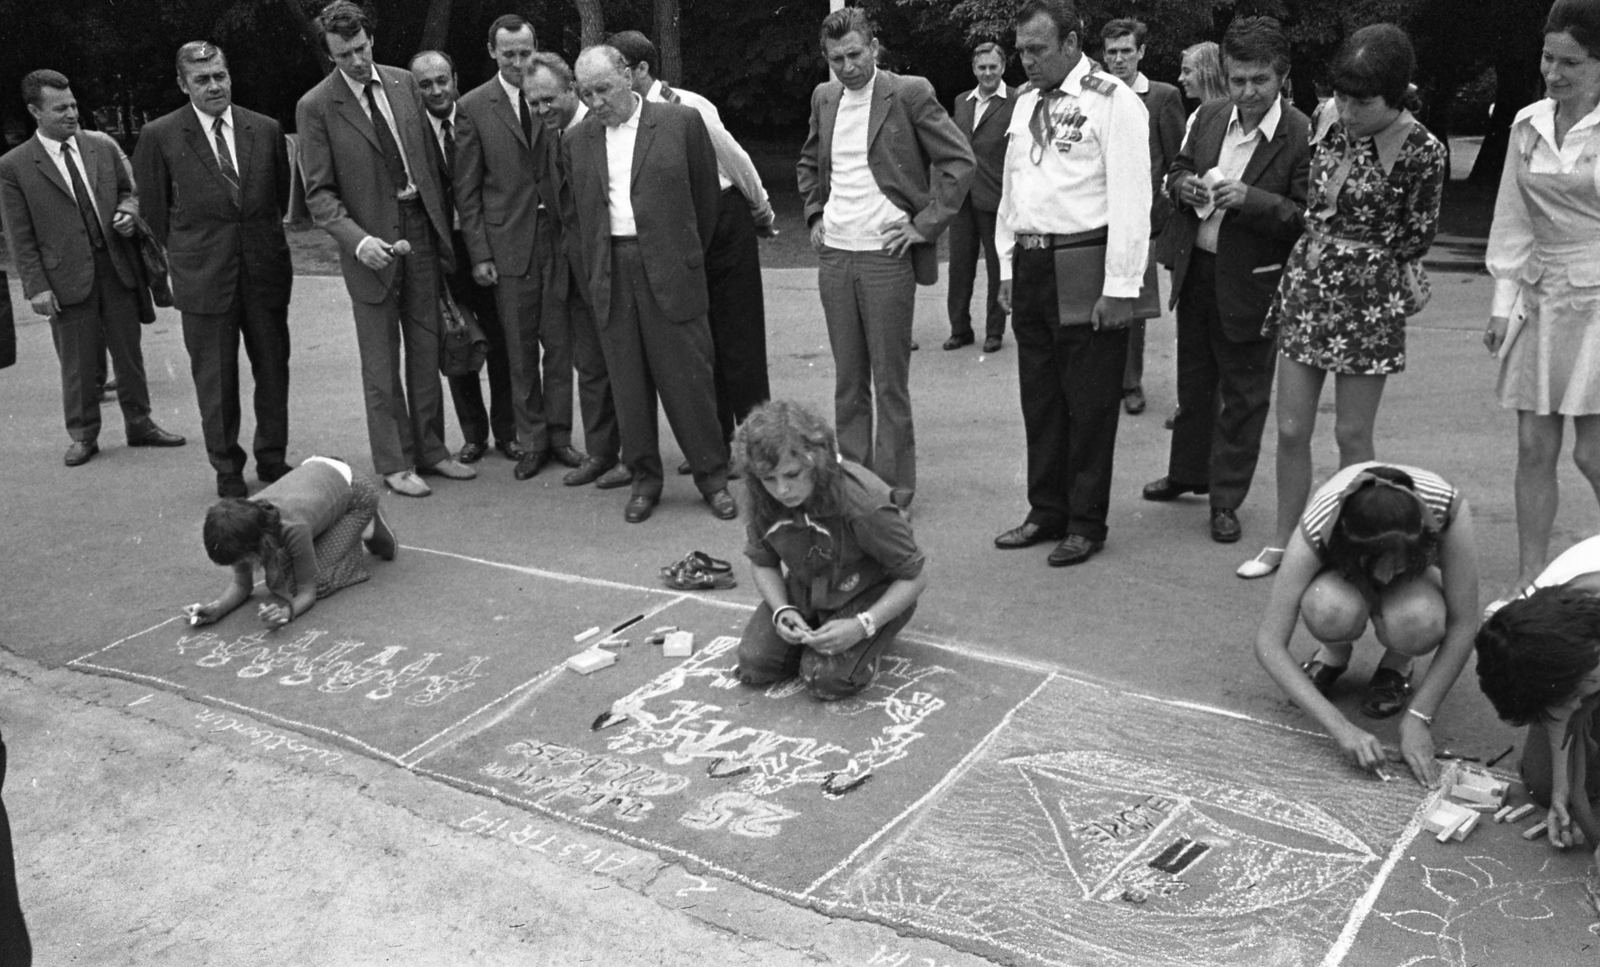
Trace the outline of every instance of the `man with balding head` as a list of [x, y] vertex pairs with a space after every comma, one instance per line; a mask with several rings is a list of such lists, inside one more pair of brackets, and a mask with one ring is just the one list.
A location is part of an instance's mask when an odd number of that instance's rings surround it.
[[624, 460], [634, 473], [633, 492], [623, 515], [631, 524], [647, 520], [660, 498], [664, 479], [656, 423], [657, 392], [704, 500], [720, 520], [737, 517], [737, 505], [726, 489], [728, 454], [715, 409], [705, 261], [717, 220], [720, 193], [714, 149], [701, 116], [690, 107], [644, 100], [632, 90], [625, 59], [614, 47], [588, 47], [576, 62], [579, 91], [591, 113], [563, 139], [564, 170], [569, 180], [569, 219], [575, 233], [570, 249], [576, 254], [596, 317], [617, 407]]

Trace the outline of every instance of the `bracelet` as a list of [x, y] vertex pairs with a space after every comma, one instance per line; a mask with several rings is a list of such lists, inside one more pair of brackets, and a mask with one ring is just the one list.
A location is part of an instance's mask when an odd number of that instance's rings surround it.
[[779, 621], [779, 617], [786, 612], [794, 611], [797, 615], [801, 613], [797, 607], [790, 605], [786, 605], [774, 611], [772, 620], [773, 627], [776, 629], [780, 627]]
[[1419, 719], [1425, 724], [1431, 727], [1434, 721], [1434, 716], [1422, 713], [1414, 708], [1408, 707], [1406, 710], [1407, 714]]
[[877, 626], [869, 611], [864, 611], [857, 614], [856, 618], [861, 625], [865, 633], [865, 638], [871, 638], [876, 636], [877, 632]]

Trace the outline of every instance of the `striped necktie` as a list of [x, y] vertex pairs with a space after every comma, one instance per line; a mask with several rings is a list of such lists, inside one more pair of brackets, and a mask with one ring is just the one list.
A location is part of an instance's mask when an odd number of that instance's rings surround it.
[[224, 122], [220, 115], [213, 120], [213, 135], [220, 168], [225, 179], [230, 185], [232, 198], [236, 205], [242, 204], [241, 183], [223, 131]]

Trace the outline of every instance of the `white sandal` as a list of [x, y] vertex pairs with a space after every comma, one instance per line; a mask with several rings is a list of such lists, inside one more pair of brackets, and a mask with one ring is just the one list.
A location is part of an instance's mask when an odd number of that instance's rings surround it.
[[1285, 549], [1268, 547], [1264, 549], [1253, 558], [1240, 565], [1236, 570], [1237, 576], [1244, 579], [1254, 579], [1267, 576], [1275, 572], [1280, 566]]

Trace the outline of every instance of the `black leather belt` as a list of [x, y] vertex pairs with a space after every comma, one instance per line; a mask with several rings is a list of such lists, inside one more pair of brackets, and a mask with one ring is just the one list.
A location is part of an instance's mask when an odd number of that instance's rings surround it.
[[1108, 237], [1108, 229], [1102, 228], [1084, 232], [1067, 234], [1033, 233], [1016, 233], [1015, 238], [1017, 246], [1024, 249], [1036, 250], [1043, 249], [1060, 249], [1098, 245], [1104, 243]]

